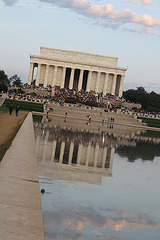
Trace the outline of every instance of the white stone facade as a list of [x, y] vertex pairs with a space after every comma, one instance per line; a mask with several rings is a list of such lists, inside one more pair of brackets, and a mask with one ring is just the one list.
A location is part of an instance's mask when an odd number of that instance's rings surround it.
[[33, 82], [34, 70], [36, 66], [37, 68], [35, 86], [43, 85], [44, 87], [57, 85], [63, 88], [75, 88], [80, 90], [83, 89], [87, 91], [91, 90], [99, 93], [103, 92], [103, 94], [109, 93], [120, 97], [122, 96], [124, 79], [125, 73], [128, 68], [123, 68], [117, 67], [118, 58], [92, 54], [81, 52], [56, 49], [41, 47], [40, 50], [40, 56], [30, 55], [30, 68], [28, 82], [29, 86]]

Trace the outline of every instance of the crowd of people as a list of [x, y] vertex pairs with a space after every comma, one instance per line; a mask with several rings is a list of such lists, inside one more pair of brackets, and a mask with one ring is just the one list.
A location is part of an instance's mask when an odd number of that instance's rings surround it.
[[55, 85], [54, 87], [50, 86], [50, 85], [45, 88], [44, 89], [43, 85], [38, 86], [34, 85], [28, 85], [27, 83], [22, 86], [23, 91], [24, 90], [32, 90], [37, 92], [38, 91], [44, 91], [48, 93], [45, 97], [49, 98], [50, 95], [54, 96], [54, 100], [59, 102], [67, 100], [65, 99], [68, 98], [73, 98], [81, 102], [94, 104], [101, 98], [105, 98], [103, 99], [119, 102], [125, 102], [125, 100], [124, 98], [115, 96], [110, 94], [96, 93], [95, 91], [91, 91], [87, 92], [86, 90], [82, 89], [83, 90], [64, 88], [59, 87], [61, 86], [57, 86]]
[[26, 90], [25, 89], [31, 90], [44, 91], [52, 92], [53, 88], [54, 87], [48, 86], [45, 88], [44, 89], [43, 85], [38, 86], [34, 85], [28, 85], [27, 83], [23, 85], [22, 88], [22, 89]]
[[75, 89], [61, 88], [59, 86], [55, 86], [53, 100], [62, 103], [66, 102], [77, 103], [75, 102], [81, 103], [92, 106], [96, 106], [97, 104], [97, 98], [96, 94], [92, 91], [90, 91], [88, 92], [82, 89], [82, 90]]
[[[44, 86], [38, 86], [25, 84], [22, 86], [22, 90], [28, 90], [28, 92], [21, 93], [17, 91], [17, 92], [10, 90], [9, 93], [8, 97], [11, 99], [21, 100], [42, 103], [47, 103], [56, 102], [61, 105], [64, 105], [65, 102], [73, 104], [80, 103], [78, 104], [83, 104], [92, 108], [93, 107], [97, 107], [101, 108], [105, 111], [109, 110], [113, 112], [118, 112], [130, 114], [134, 115], [147, 117], [160, 118], [160, 114], [149, 114], [144, 111], [140, 109], [133, 109], [128, 107], [124, 107], [117, 104], [114, 105], [100, 102], [101, 97], [102, 98], [108, 101], [105, 102], [113, 101], [112, 102], [124, 103], [125, 99], [108, 94], [104, 95], [103, 93], [95, 93], [94, 91], [90, 91], [74, 89], [62, 88], [58, 86], [54, 86], [54, 87], [49, 86], [46, 88], [42, 87]], [[40, 91], [44, 91], [46, 93], [44, 94], [40, 93]], [[33, 90], [30, 93], [29, 90]]]

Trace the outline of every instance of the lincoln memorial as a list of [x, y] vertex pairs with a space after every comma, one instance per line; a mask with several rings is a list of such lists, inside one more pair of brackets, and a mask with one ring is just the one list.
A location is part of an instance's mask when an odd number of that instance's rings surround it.
[[[118, 61], [118, 57], [111, 57], [81, 52], [56, 49], [51, 48], [41, 47], [40, 50], [40, 56], [30, 55], [30, 69], [29, 73], [28, 84], [31, 85], [35, 78], [35, 85], [38, 86], [43, 85], [44, 89], [48, 86], [52, 86], [52, 87], [56, 85], [62, 88], [68, 88], [70, 89], [75, 88], [79, 90], [83, 89], [87, 91], [94, 91], [97, 93], [110, 94], [122, 97], [124, 79], [127, 68], [121, 68], [117, 66]], [[37, 68], [37, 71], [34, 70]]]

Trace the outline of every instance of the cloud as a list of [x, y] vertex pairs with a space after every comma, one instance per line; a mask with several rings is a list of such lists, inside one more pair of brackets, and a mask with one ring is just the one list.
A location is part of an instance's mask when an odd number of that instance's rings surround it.
[[145, 34], [153, 34], [153, 32], [152, 28], [148, 27], [143, 27], [141, 28], [137, 28], [132, 31], [140, 33]]
[[129, 2], [139, 5], [153, 5], [155, 4], [151, 1], [153, 0], [122, 0], [125, 2]]
[[[154, 18], [146, 14], [137, 14], [132, 11], [129, 9], [125, 9], [121, 11], [117, 12], [112, 4], [96, 5], [86, 0], [40, 0], [41, 2], [45, 2], [50, 3], [59, 7], [64, 8], [70, 9], [76, 12], [77, 13], [89, 18], [97, 18], [97, 20], [98, 26], [100, 22], [98, 20], [110, 21], [115, 22], [121, 24], [132, 23], [141, 25], [146, 26], [154, 27], [156, 26], [160, 27], [160, 19]], [[149, 5], [150, 0], [144, 0], [143, 1], [146, 5], [147, 1]], [[105, 24], [101, 24], [104, 26], [108, 26], [107, 22], [103, 23]]]
[[2, 0], [3, 3], [8, 6], [12, 6], [18, 1], [16, 0]]
[[139, 27], [141, 28], [136, 28], [132, 29], [124, 28], [124, 31], [136, 32], [142, 34], [154, 34], [153, 29], [150, 27]]
[[119, 26], [120, 24], [117, 22], [108, 21], [104, 20], [97, 20], [99, 21], [95, 21], [94, 24], [95, 25], [102, 26], [100, 27], [104, 27], [107, 28], [105, 27], [112, 28], [114, 30], [116, 30]]
[[133, 231], [135, 231], [139, 229], [156, 229], [160, 228], [160, 223], [152, 220], [149, 217], [149, 215], [143, 214], [138, 214], [138, 215], [134, 217], [130, 217], [128, 213], [126, 212], [120, 211], [116, 213], [113, 209], [113, 216], [110, 215], [112, 215], [112, 211], [111, 209], [108, 213], [108, 217], [106, 217], [99, 215], [96, 211], [95, 213], [94, 208], [91, 213], [91, 211], [82, 212], [84, 211], [75, 212], [70, 210], [63, 209], [56, 212], [48, 212], [44, 213], [45, 225], [47, 225], [54, 229], [61, 225], [66, 226], [71, 226], [76, 229], [76, 230], [81, 231], [87, 227], [87, 226], [91, 226], [93, 229], [101, 231], [106, 229], [111, 228], [115, 231], [121, 231], [125, 228], [129, 228]]
[[[85, 17], [89, 19], [94, 19], [94, 24], [97, 24], [98, 26], [109, 27], [113, 29], [115, 29], [121, 25], [128, 24], [136, 24], [140, 25], [144, 27], [148, 27], [152, 28], [156, 27], [160, 27], [160, 19], [158, 18], [154, 18], [147, 14], [137, 14], [131, 10], [130, 9], [126, 9], [119, 11], [119, 12], [115, 10], [114, 6], [111, 4], [94, 4], [87, 0], [40, 0], [38, 1], [43, 2], [54, 5], [60, 8], [70, 9], [80, 15]], [[151, 5], [153, 4], [152, 0], [123, 0], [125, 1], [132, 2], [138, 4]], [[12, 5], [16, 3], [16, 0], [9, 0], [5, 1], [3, 0], [3, 2], [7, 5]], [[153, 33], [149, 28], [147, 33]], [[147, 32], [145, 31], [144, 31], [145, 34]], [[136, 32], [140, 32], [140, 30], [138, 31]]]

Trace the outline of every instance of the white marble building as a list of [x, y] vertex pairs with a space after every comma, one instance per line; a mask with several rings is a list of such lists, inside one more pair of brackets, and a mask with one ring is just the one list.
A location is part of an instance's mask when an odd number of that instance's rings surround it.
[[44, 87], [57, 85], [63, 88], [75, 88], [80, 90], [83, 89], [89, 91], [91, 90], [99, 93], [103, 92], [104, 94], [109, 93], [118, 96], [122, 97], [124, 79], [127, 68], [121, 68], [117, 66], [118, 61], [118, 57], [111, 57], [100, 55], [91, 54], [82, 52], [64, 50], [42, 47], [40, 49], [40, 56], [30, 55], [30, 68], [28, 82], [29, 86], [33, 81], [33, 76], [35, 76], [35, 68], [37, 67], [35, 86], [43, 85]]

